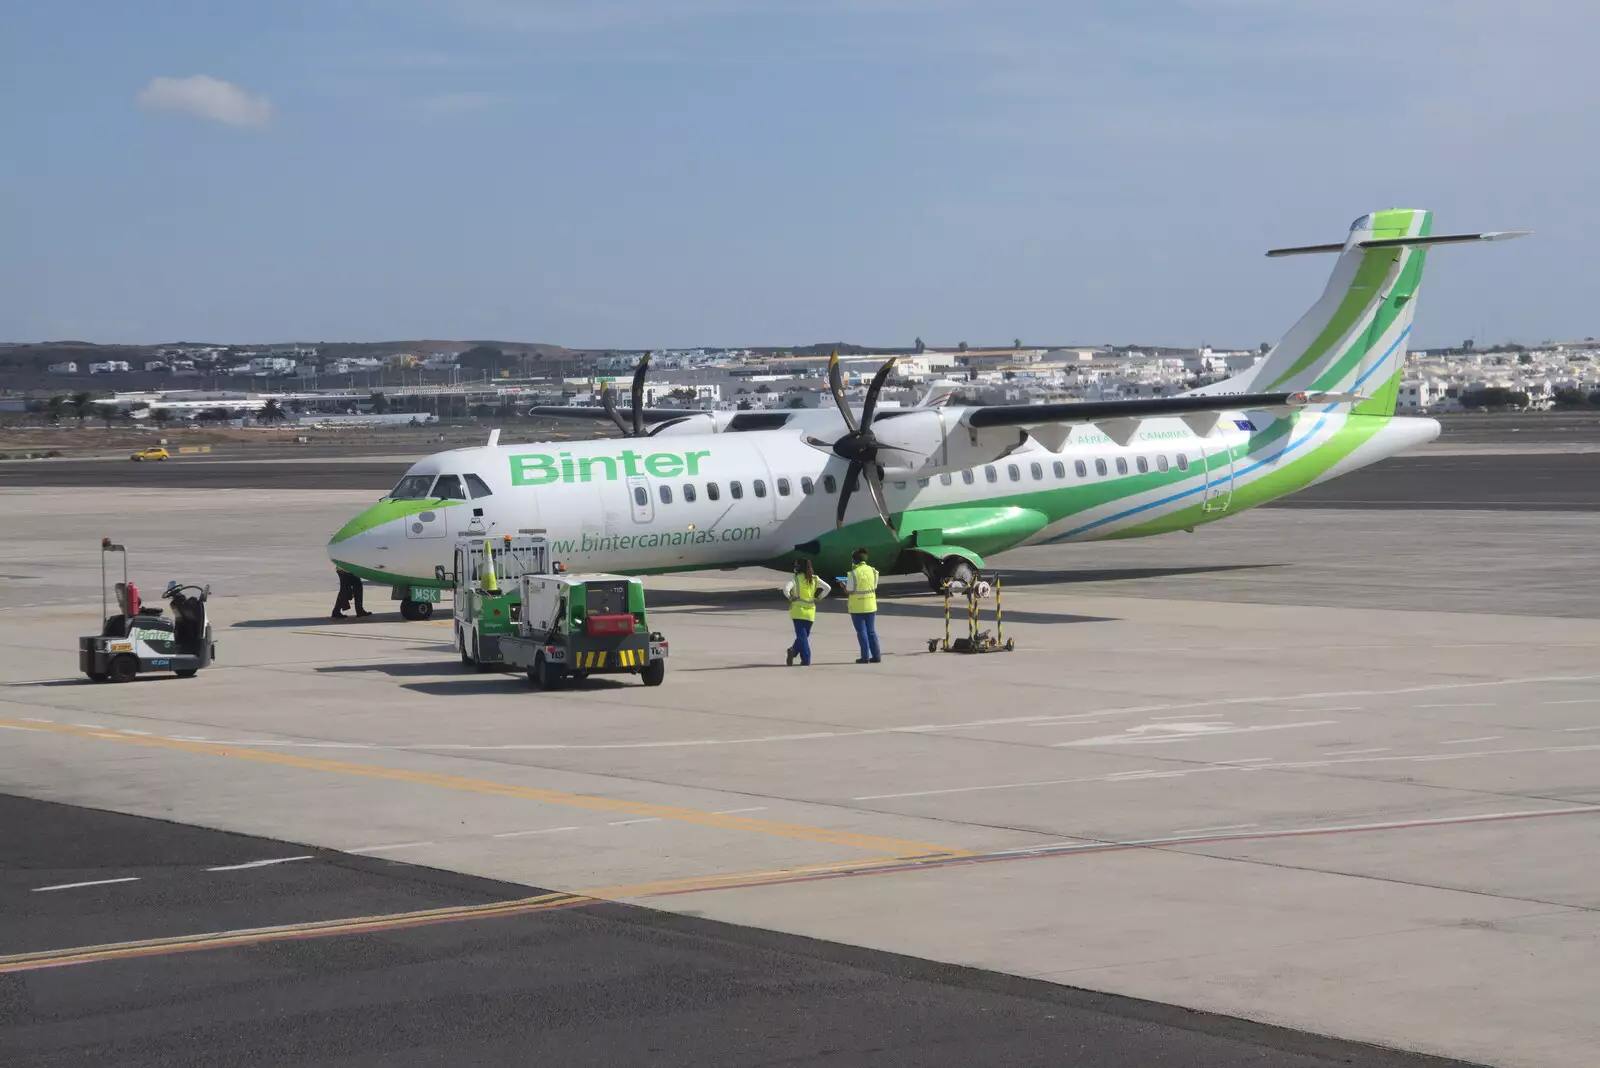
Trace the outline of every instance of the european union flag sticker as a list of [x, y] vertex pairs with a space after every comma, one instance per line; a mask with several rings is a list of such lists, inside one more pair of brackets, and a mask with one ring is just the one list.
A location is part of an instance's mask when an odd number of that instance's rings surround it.
[[1238, 429], [1249, 431], [1254, 431], [1256, 428], [1251, 420], [1245, 419], [1234, 419], [1235, 424]]

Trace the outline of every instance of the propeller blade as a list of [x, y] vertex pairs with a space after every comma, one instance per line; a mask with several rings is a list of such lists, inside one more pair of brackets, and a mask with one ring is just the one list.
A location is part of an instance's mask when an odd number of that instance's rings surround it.
[[618, 412], [614, 398], [609, 388], [609, 383], [603, 383], [601, 397], [603, 406], [607, 414], [626, 438], [630, 433], [628, 424], [622, 418]]
[[896, 534], [895, 528], [888, 507], [876, 465], [866, 466], [865, 475], [869, 491], [873, 499], [879, 517], [891, 534]]
[[838, 358], [837, 349], [831, 353], [828, 369], [828, 375], [830, 390], [842, 415], [848, 430], [855, 433], [859, 428], [845, 398]]
[[870, 428], [872, 423], [879, 395], [895, 364], [897, 358], [891, 357], [875, 374], [869, 386], [865, 403], [862, 419], [862, 426]]
[[650, 354], [647, 350], [643, 355], [635, 372], [631, 387], [632, 413], [632, 436], [636, 437], [643, 436], [644, 430], [643, 410], [644, 406], [644, 386]]
[[864, 466], [858, 462], [852, 462], [848, 467], [840, 493], [836, 516], [836, 529], [842, 529], [845, 523], [845, 517], [849, 500]]

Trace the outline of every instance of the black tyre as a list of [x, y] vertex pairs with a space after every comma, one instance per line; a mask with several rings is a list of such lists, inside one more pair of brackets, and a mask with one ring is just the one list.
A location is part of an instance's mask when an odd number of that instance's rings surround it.
[[86, 671], [85, 676], [95, 683], [104, 682], [108, 680], [109, 676], [105, 672]]
[[174, 674], [179, 678], [194, 678], [197, 674], [199, 669], [190, 668], [188, 669], [175, 669]]
[[563, 680], [563, 670], [542, 656], [541, 655], [537, 661], [535, 668], [537, 675], [537, 683], [542, 690], [554, 690], [560, 688]]
[[423, 621], [431, 617], [434, 605], [430, 602], [419, 602], [407, 599], [401, 602], [400, 611], [403, 618], [408, 621]]
[[112, 682], [121, 683], [129, 682], [136, 678], [139, 672], [138, 658], [127, 653], [113, 658], [109, 665], [109, 677]]
[[664, 681], [665, 667], [665, 659], [657, 659], [649, 662], [647, 666], [640, 672], [642, 682], [647, 686], [658, 686]]
[[979, 578], [977, 570], [969, 561], [957, 556], [943, 558], [936, 569], [932, 570], [928, 577], [931, 585], [935, 592], [943, 592], [946, 585], [957, 586], [961, 588], [971, 587]]
[[483, 661], [478, 637], [474, 635], [471, 657], [476, 671], [481, 673], [490, 670], [491, 666]]
[[473, 664], [473, 658], [467, 651], [464, 632], [458, 628], [457, 631], [457, 643], [460, 660], [462, 667], [471, 667]]

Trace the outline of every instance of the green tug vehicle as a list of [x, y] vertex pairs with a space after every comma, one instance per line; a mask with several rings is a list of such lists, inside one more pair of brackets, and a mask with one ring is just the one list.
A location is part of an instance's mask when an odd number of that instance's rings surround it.
[[456, 642], [463, 664], [482, 670], [522, 669], [532, 684], [547, 690], [559, 689], [568, 679], [581, 680], [595, 674], [636, 674], [647, 687], [662, 684], [669, 645], [663, 635], [650, 629], [643, 583], [637, 578], [611, 574], [568, 574], [549, 561], [547, 543], [539, 536], [461, 538], [456, 547], [455, 600]]

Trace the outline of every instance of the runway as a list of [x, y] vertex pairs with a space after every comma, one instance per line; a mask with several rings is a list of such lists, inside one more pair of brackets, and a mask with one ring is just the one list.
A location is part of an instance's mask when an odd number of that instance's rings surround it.
[[[618, 904], [547, 908], [543, 891], [401, 863], [0, 795], [0, 1060], [15, 1068], [72, 1063], [135, 1065], [409, 1065], [555, 1062], [566, 1065], [905, 1064], [1053, 1064], [1086, 1051], [1097, 1066], [1139, 1068], [1149, 1065], [1422, 1068], [1446, 1063], [1202, 1014]], [[115, 942], [105, 960], [75, 964], [62, 948]]]
[[[1557, 511], [1591, 511], [1600, 509], [1600, 453], [1543, 453], [1472, 456], [1414, 456], [1394, 458], [1312, 488], [1269, 506], [1363, 509], [1447, 509]], [[41, 461], [0, 463], [0, 486], [161, 488], [300, 489], [364, 490], [376, 498], [393, 486], [409, 464], [403, 460], [341, 460], [335, 457], [302, 457], [240, 462], [196, 457], [178, 457], [163, 463], [132, 463], [125, 461]]]

